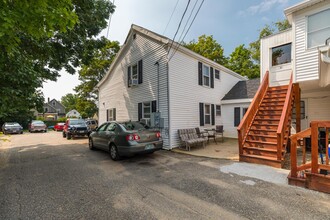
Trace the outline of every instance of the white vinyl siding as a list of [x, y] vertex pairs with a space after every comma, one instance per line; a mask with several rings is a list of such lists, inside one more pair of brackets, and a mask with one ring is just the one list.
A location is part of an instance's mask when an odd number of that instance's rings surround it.
[[[177, 147], [181, 145], [178, 137], [177, 130], [180, 129], [200, 127], [200, 120], [199, 103], [204, 103], [217, 104], [224, 96], [238, 81], [243, 80], [226, 72], [226, 70], [222, 70], [219, 66], [208, 64], [207, 65], [220, 70], [221, 72], [221, 80], [214, 80], [214, 89], [204, 86], [198, 86], [198, 60], [185, 54], [180, 51], [177, 51], [169, 63], [169, 72], [170, 82], [169, 86], [170, 98], [170, 110], [171, 132], [171, 137], [172, 147]], [[223, 114], [224, 117], [215, 117], [215, 125], [219, 125], [222, 124], [222, 118], [227, 117]], [[213, 126], [211, 125], [205, 125], [202, 129], [206, 127]], [[205, 61], [199, 61], [201, 62], [205, 63]]]
[[[161, 113], [161, 117], [164, 118], [164, 129], [161, 129], [162, 135], [164, 142], [164, 147], [169, 147], [168, 129], [167, 75], [166, 52], [162, 45], [141, 34], [137, 33], [135, 40], [131, 36], [128, 40], [129, 47], [124, 51], [121, 54], [116, 65], [112, 70], [109, 76], [100, 87], [99, 92], [99, 122], [100, 124], [106, 121], [106, 109], [116, 108], [116, 121], [125, 121], [127, 120], [138, 121], [138, 103], [149, 102], [151, 100], [155, 100], [159, 101], [159, 110]], [[127, 87], [128, 79], [127, 71], [128, 66], [136, 64], [141, 58], [143, 61], [143, 83], [133, 87]], [[154, 64], [158, 61], [159, 65], [159, 100], [158, 100], [157, 65]]]
[[307, 47], [306, 42], [307, 44], [306, 35], [306, 17], [302, 17], [296, 20], [296, 26], [295, 33], [296, 37], [295, 48], [295, 57], [296, 61], [295, 65], [296, 73], [296, 81], [299, 82], [299, 81], [314, 80], [318, 79], [318, 74], [319, 70], [318, 65], [318, 51], [316, 48], [307, 50], [306, 47]]

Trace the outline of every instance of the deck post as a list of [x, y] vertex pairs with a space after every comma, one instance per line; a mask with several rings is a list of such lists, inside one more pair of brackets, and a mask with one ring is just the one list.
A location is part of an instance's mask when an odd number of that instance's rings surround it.
[[293, 84], [294, 88], [295, 101], [296, 117], [296, 133], [300, 132], [301, 130], [301, 110], [300, 101], [301, 97], [300, 95], [301, 89], [300, 91], [299, 85], [300, 84], [297, 83]]
[[311, 168], [311, 173], [317, 174], [318, 172], [318, 124], [316, 121], [312, 121], [311, 124], [311, 160], [312, 167]]
[[291, 147], [290, 152], [291, 156], [290, 154], [291, 160], [291, 177], [297, 178], [297, 138], [293, 138], [292, 140], [291, 138]]

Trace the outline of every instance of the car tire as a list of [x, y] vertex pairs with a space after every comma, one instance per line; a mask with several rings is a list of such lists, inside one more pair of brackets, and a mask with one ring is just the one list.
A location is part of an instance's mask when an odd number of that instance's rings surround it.
[[69, 141], [72, 137], [70, 133], [66, 134], [67, 141], [68, 139]]
[[117, 147], [113, 144], [111, 144], [109, 148], [109, 151], [111, 159], [115, 161], [119, 160], [120, 158]]
[[89, 149], [91, 150], [95, 150], [95, 149], [92, 138], [89, 138]]
[[65, 138], [66, 138], [66, 133], [64, 132], [62, 132], [62, 137]]
[[23, 131], [21, 131], [20, 134], [23, 134]]
[[5, 135], [7, 135], [7, 132], [5, 131], [2, 133]]

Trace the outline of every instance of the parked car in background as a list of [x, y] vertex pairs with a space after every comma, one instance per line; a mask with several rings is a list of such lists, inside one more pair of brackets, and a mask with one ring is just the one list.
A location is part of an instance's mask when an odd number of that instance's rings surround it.
[[137, 154], [146, 153], [152, 153], [163, 148], [163, 142], [160, 131], [156, 129], [147, 129], [144, 125], [139, 122], [106, 122], [98, 127], [95, 131], [90, 134], [89, 141], [89, 148], [92, 150], [96, 148], [110, 152], [111, 159], [116, 160], [120, 159], [121, 156], [129, 156]]
[[98, 125], [97, 121], [92, 119], [86, 119], [86, 124], [89, 128], [91, 131], [95, 131]]
[[58, 131], [63, 131], [63, 130], [65, 123], [64, 122], [62, 123], [56, 123], [53, 129], [53, 130]]
[[68, 119], [67, 119], [65, 124], [63, 128], [63, 138], [71, 139], [77, 136], [89, 136], [90, 132], [90, 131], [86, 124], [84, 119], [80, 119], [70, 118]]
[[39, 132], [37, 131], [42, 132], [47, 132], [47, 126], [43, 121], [37, 120], [32, 120], [31, 124], [30, 122], [28, 128], [29, 132]]
[[13, 133], [19, 134], [23, 134], [23, 128], [19, 123], [15, 122], [5, 122], [2, 126], [2, 131], [5, 135], [8, 134], [15, 134]]

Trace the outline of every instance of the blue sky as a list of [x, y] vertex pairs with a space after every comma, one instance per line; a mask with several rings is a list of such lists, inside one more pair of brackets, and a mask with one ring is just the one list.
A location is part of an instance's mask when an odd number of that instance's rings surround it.
[[[243, 44], [247, 45], [258, 38], [259, 30], [268, 24], [284, 19], [284, 15], [283, 10], [288, 7], [300, 2], [302, 0], [205, 0], [199, 13], [196, 19], [184, 40], [187, 42], [194, 39], [203, 34], [212, 35], [217, 42], [221, 44], [224, 49], [225, 55], [229, 55], [238, 45]], [[179, 0], [178, 4], [171, 20], [166, 30], [165, 28], [176, 4], [178, 0], [114, 0], [116, 7], [115, 13], [112, 15], [108, 38], [111, 40], [116, 40], [123, 44], [132, 23], [139, 25], [157, 33], [173, 38], [174, 35], [188, 0]], [[73, 88], [79, 84], [78, 76], [62, 72], [62, 76], [55, 82], [44, 83], [43, 91], [45, 98], [50, 97], [50, 99], [55, 98], [59, 100], [67, 93], [74, 93]], [[185, 17], [188, 17], [192, 8], [197, 0], [192, 0]], [[106, 29], [100, 34], [106, 37], [107, 31]], [[199, 5], [202, 0], [198, 0], [195, 10]], [[175, 40], [177, 41], [181, 33], [180, 31]], [[185, 18], [181, 27], [185, 25]]]

